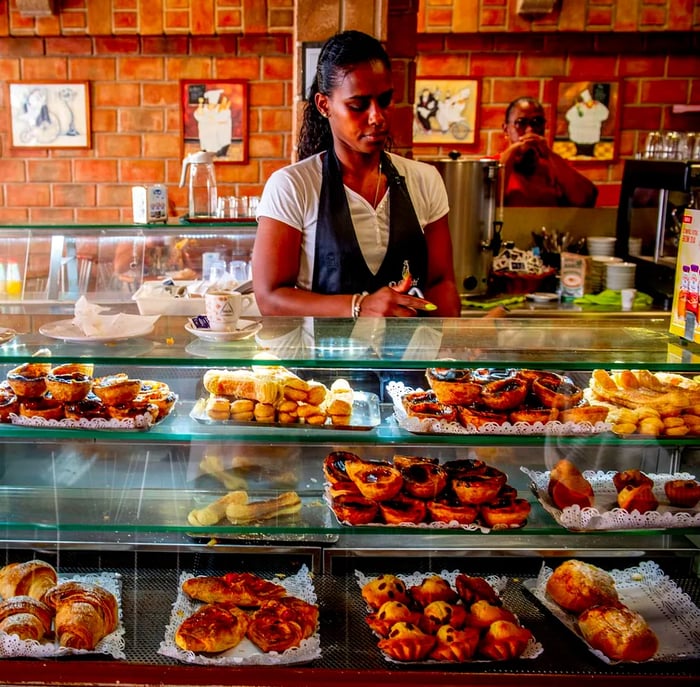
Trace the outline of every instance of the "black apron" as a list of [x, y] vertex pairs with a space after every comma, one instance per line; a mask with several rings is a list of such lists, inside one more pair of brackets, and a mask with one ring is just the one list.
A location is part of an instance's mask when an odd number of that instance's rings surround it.
[[427, 274], [427, 244], [406, 186], [405, 179], [399, 175], [387, 154], [381, 153], [381, 168], [388, 178], [390, 210], [390, 225], [387, 252], [377, 273], [373, 274], [367, 265], [357, 239], [349, 208], [337, 157], [331, 148], [324, 156], [315, 241], [315, 252], [312, 287], [313, 292], [324, 294], [350, 294], [366, 291], [371, 293], [392, 282], [400, 282], [404, 261], [408, 260], [411, 273], [417, 286], [425, 291]]

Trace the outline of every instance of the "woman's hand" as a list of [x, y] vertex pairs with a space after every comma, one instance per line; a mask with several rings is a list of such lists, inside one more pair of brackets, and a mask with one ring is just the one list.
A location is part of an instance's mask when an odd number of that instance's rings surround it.
[[373, 293], [368, 295], [362, 300], [360, 316], [365, 317], [415, 317], [419, 311], [433, 310], [435, 306], [426, 300], [400, 293], [394, 288], [386, 286]]

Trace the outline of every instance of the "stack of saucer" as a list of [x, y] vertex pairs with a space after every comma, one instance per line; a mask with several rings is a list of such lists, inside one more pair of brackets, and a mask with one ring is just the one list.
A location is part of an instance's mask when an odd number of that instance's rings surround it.
[[628, 262], [609, 262], [606, 266], [606, 271], [605, 288], [618, 291], [629, 288], [634, 288], [635, 284], [635, 280], [636, 264]]
[[605, 288], [606, 278], [606, 270], [608, 264], [617, 263], [621, 263], [623, 259], [611, 256], [601, 256], [595, 255], [590, 258], [591, 271], [590, 269], [590, 278], [588, 281], [587, 288], [590, 293], [598, 293]]
[[591, 236], [586, 238], [587, 246], [589, 255], [594, 256], [613, 256], [615, 252], [616, 237], [598, 236]]

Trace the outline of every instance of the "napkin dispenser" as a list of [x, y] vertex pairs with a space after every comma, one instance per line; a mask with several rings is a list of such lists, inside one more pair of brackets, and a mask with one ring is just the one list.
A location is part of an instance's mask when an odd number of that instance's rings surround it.
[[132, 196], [133, 222], [139, 224], [145, 224], [163, 222], [167, 222], [168, 204], [168, 197], [166, 185], [160, 184], [153, 184], [155, 185], [136, 186], [132, 187]]

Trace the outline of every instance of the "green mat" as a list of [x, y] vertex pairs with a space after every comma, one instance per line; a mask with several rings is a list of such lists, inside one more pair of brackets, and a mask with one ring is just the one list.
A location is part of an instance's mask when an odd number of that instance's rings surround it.
[[509, 306], [519, 304], [525, 302], [525, 296], [521, 295], [507, 295], [503, 296], [486, 299], [463, 297], [461, 299], [462, 306], [475, 308], [490, 309], [499, 306]]
[[[574, 299], [574, 303], [579, 304], [584, 304], [614, 306], [621, 307], [621, 292], [608, 289], [596, 294], [585, 294], [584, 296]], [[638, 291], [635, 296], [633, 307], [649, 307], [653, 302], [653, 298], [649, 295]]]

